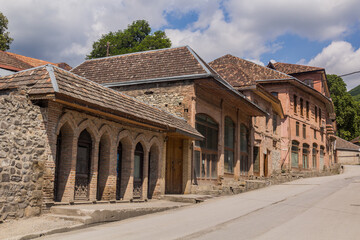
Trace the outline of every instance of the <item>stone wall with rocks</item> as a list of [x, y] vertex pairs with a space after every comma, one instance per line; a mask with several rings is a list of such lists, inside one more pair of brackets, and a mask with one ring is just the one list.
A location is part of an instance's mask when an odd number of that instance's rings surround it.
[[12, 218], [28, 217], [40, 214], [42, 203], [42, 186], [44, 166], [46, 159], [45, 151], [47, 146], [47, 137], [45, 129], [44, 117], [44, 109], [32, 103], [27, 97], [25, 91], [21, 91], [4, 92], [0, 92], [0, 190], [0, 222]]

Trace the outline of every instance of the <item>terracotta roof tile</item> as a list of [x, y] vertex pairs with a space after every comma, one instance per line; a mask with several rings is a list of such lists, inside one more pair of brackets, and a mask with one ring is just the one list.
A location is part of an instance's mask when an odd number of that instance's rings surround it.
[[303, 65], [294, 64], [275, 62], [277, 63], [272, 63], [272, 64], [275, 68], [277, 70], [284, 73], [289, 74], [301, 73], [306, 72], [315, 71], [324, 70], [324, 68], [315, 67]]
[[360, 146], [345, 140], [339, 137], [336, 137], [336, 149], [350, 150], [359, 151], [360, 153]]
[[237, 87], [247, 86], [255, 84], [257, 80], [262, 80], [285, 79], [291, 79], [292, 77], [283, 73], [274, 70], [254, 63], [228, 54], [213, 61], [208, 64], [218, 73], [218, 74], [232, 85], [232, 86]]
[[31, 68], [33, 67], [31, 65], [24, 62], [11, 55], [10, 55], [6, 52], [0, 50], [0, 67], [2, 68], [18, 71]]
[[[27, 70], [0, 78], [0, 89], [18, 88], [24, 86], [28, 86], [28, 94], [51, 94], [51, 93], [64, 95], [68, 97], [88, 103], [92, 105], [108, 109], [114, 112], [119, 116], [125, 117], [140, 122], [149, 123], [166, 128], [173, 128], [181, 131], [193, 136], [202, 137], [202, 135], [189, 125], [186, 121], [161, 110], [153, 106], [149, 105], [117, 91], [108, 88], [59, 68], [49, 65]], [[52, 79], [51, 71], [54, 74]], [[54, 86], [56, 85], [58, 89]]]
[[102, 84], [109, 83], [143, 80], [152, 79], [174, 77], [185, 76], [199, 74], [207, 74], [207, 72], [188, 46], [183, 47], [164, 49], [126, 54], [103, 58], [98, 59], [88, 60], [71, 70], [72, 72]]

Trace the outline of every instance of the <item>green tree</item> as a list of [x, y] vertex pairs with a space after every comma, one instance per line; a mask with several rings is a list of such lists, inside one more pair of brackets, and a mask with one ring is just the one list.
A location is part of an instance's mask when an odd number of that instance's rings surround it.
[[[107, 56], [107, 49], [109, 52], [109, 56], [141, 51], [165, 48], [171, 47], [171, 42], [170, 40], [163, 31], [157, 31], [151, 34], [151, 28], [149, 24], [146, 20], [136, 20], [124, 30], [119, 30], [116, 32], [110, 32], [104, 35], [97, 41], [93, 43], [93, 48], [91, 52], [87, 57], [87, 59], [99, 58]], [[109, 44], [109, 48], [107, 47]]]
[[346, 140], [350, 140], [360, 135], [360, 104], [347, 92], [346, 85], [342, 78], [336, 75], [327, 75], [328, 84], [331, 96], [335, 107], [337, 127], [338, 136]]
[[9, 32], [7, 32], [8, 26], [8, 20], [0, 11], [0, 50], [5, 51], [9, 49], [10, 47], [10, 45], [13, 40], [9, 35]]

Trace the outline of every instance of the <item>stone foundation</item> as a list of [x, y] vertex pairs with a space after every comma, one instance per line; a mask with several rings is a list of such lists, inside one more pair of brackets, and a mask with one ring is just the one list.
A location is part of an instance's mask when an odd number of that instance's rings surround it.
[[340, 164], [336, 164], [329, 168], [325, 169], [323, 172], [311, 171], [294, 171], [274, 172], [271, 177], [266, 178], [264, 177], [251, 176], [247, 179], [232, 180], [226, 179], [222, 179], [217, 182], [217, 184], [210, 184], [192, 185], [191, 194], [216, 195], [214, 196], [236, 194], [265, 187], [267, 186], [279, 184], [303, 178], [326, 176], [334, 175], [342, 173], [342, 168]]

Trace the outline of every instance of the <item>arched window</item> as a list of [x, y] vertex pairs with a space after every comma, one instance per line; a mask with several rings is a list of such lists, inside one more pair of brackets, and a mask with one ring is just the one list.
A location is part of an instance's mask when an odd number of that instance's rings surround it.
[[316, 143], [313, 144], [312, 153], [312, 168], [315, 169], [317, 168], [317, 151], [318, 151], [317, 149], [318, 147]]
[[233, 121], [232, 121], [230, 117], [225, 117], [225, 125], [224, 144], [224, 171], [227, 173], [234, 173], [234, 149], [235, 131], [235, 125]]
[[249, 135], [248, 134], [248, 130], [244, 124], [241, 124], [240, 127], [240, 174], [242, 175], [246, 175], [248, 171], [248, 163], [249, 159], [248, 152], [248, 139]]
[[218, 147], [218, 124], [210, 117], [204, 114], [196, 114], [196, 129], [205, 137], [204, 140], [195, 142], [194, 155], [194, 160], [195, 178], [217, 178], [217, 161], [218, 157], [217, 153]]
[[291, 154], [291, 166], [295, 168], [298, 168], [299, 166], [299, 161], [298, 157], [299, 153], [299, 142], [298, 142], [294, 140], [292, 141]]
[[324, 146], [320, 146], [320, 156], [319, 169], [322, 170], [323, 170], [324, 166], [324, 162], [325, 148]]
[[309, 159], [309, 145], [305, 143], [303, 145], [303, 168], [305, 169], [309, 168], [308, 157]]

